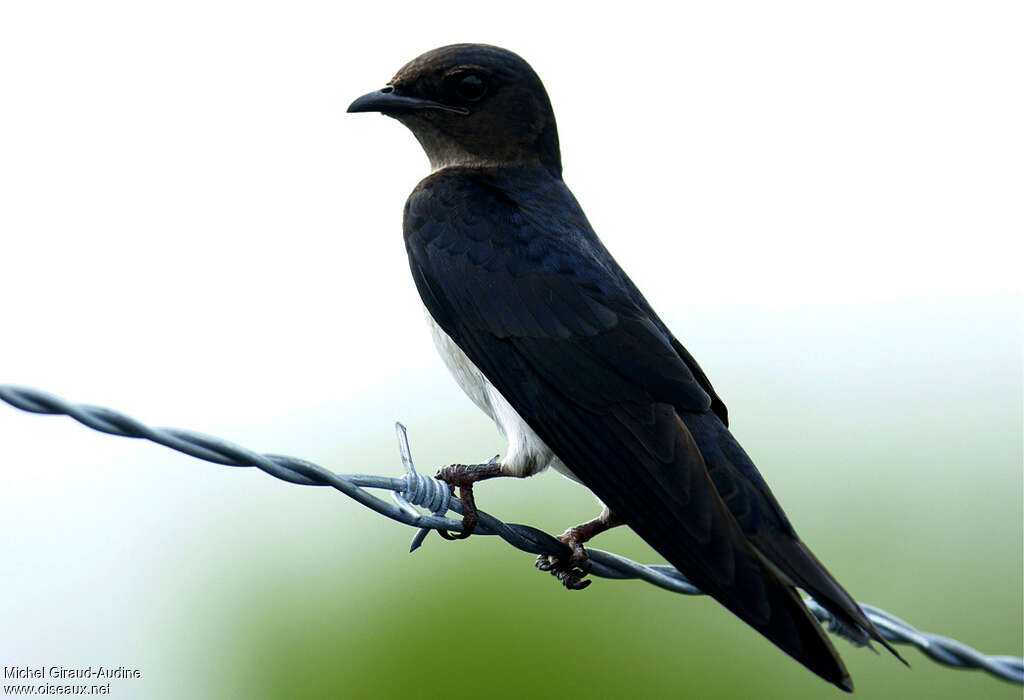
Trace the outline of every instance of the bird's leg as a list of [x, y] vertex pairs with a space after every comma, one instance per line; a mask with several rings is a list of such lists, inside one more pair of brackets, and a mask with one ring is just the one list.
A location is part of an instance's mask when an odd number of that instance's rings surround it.
[[583, 545], [598, 534], [625, 523], [605, 507], [599, 516], [587, 522], [568, 529], [557, 538], [569, 547], [570, 555], [567, 561], [556, 555], [538, 555], [535, 566], [544, 571], [550, 571], [569, 590], [582, 590], [592, 582], [584, 579], [590, 572], [591, 565]]
[[473, 494], [473, 485], [479, 481], [503, 475], [501, 463], [491, 463], [468, 465], [455, 464], [440, 468], [434, 477], [448, 483], [453, 495], [456, 485], [459, 489], [459, 495], [463, 508], [463, 532], [454, 535], [445, 530], [438, 529], [439, 535], [448, 540], [464, 539], [469, 537], [475, 529], [478, 519], [478, 515]]

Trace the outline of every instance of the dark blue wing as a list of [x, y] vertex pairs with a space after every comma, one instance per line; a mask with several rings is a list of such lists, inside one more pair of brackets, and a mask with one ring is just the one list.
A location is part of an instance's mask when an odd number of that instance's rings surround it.
[[[574, 199], [561, 181], [518, 183], [505, 172], [500, 179], [480, 170], [447, 169], [423, 181], [406, 203], [405, 236], [413, 277], [428, 311], [514, 408], [580, 480], [654, 548], [704, 590], [812, 670], [834, 679], [845, 673], [833, 649], [790, 585], [784, 584], [755, 551], [718, 492], [688, 424], [726, 428], [712, 410], [713, 391], [693, 361], [678, 344], [594, 236]], [[750, 493], [759, 486], [735, 468], [716, 479], [744, 496], [757, 522], [763, 522], [764, 502]]]

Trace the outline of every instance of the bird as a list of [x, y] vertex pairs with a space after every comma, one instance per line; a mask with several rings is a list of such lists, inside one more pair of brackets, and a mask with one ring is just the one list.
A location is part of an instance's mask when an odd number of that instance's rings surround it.
[[347, 112], [376, 112], [399, 121], [413, 133], [428, 157], [433, 172], [415, 187], [404, 207], [403, 234], [411, 272], [438, 352], [462, 390], [495, 424], [509, 446], [501, 461], [441, 467], [436, 476], [458, 490], [465, 511], [461, 535], [440, 531], [447, 539], [468, 537], [477, 521], [473, 484], [496, 477], [529, 477], [550, 467], [590, 489], [603, 507], [599, 516], [562, 534], [568, 555], [538, 557], [537, 567], [551, 572], [570, 590], [589, 584], [585, 542], [611, 528], [624, 524], [710, 596], [818, 676], [850, 693], [853, 687], [849, 672], [796, 589], [807, 591], [860, 644], [880, 643], [902, 660], [851, 597], [801, 540], [762, 475], [729, 430], [728, 410], [707, 377], [602, 243], [563, 178], [558, 133], [550, 99], [537, 73], [519, 54], [494, 46], [468, 43], [445, 46], [423, 54], [404, 65], [384, 87], [355, 99]]

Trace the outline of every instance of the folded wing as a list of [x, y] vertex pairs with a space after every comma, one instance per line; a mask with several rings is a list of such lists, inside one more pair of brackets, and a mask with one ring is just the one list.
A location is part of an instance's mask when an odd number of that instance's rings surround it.
[[597, 241], [571, 196], [542, 221], [484, 173], [452, 169], [426, 179], [408, 200], [404, 233], [414, 280], [429, 313], [572, 472], [658, 552], [713, 597], [815, 673], [847, 690], [852, 687], [845, 668], [814, 618], [807, 611], [790, 582], [784, 582], [752, 544], [720, 496], [687, 420], [703, 416], [724, 426], [724, 408], [697, 365], [666, 330]]

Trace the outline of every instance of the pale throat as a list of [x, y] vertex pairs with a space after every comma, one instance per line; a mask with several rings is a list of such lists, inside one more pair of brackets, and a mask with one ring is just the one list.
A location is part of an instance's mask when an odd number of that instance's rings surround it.
[[515, 155], [514, 153], [504, 154], [499, 158], [485, 156], [468, 150], [456, 140], [429, 125], [406, 123], [421, 145], [429, 160], [432, 172], [455, 166], [472, 167], [495, 167], [520, 165], [537, 158], [527, 158], [524, 154]]

